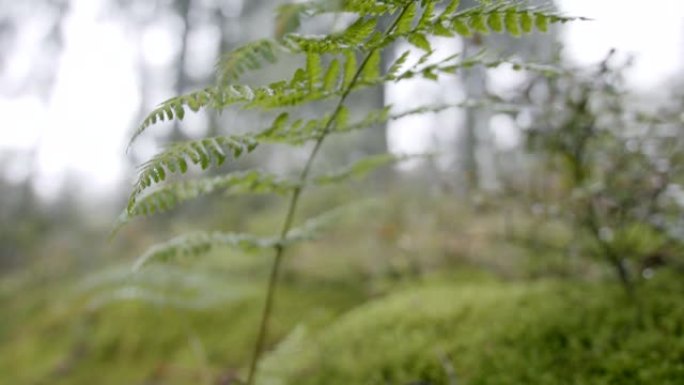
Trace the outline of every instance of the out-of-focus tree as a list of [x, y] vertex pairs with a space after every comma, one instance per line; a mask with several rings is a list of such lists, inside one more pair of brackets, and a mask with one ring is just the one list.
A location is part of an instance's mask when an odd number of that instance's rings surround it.
[[[126, 0], [109, 0], [110, 13], [117, 16], [133, 30], [136, 36], [142, 36], [139, 42], [140, 59], [138, 65], [142, 100], [139, 112], [146, 111], [161, 100], [179, 94], [213, 83], [213, 68], [220, 55], [246, 40], [265, 36], [269, 28], [250, 21], [268, 11], [274, 4], [257, 0], [208, 1], [196, 0], [161, 0], [146, 2]], [[166, 137], [174, 141], [186, 139], [196, 131], [217, 133], [226, 121], [214, 113], [204, 114], [199, 126], [190, 131], [179, 123], [175, 123]], [[159, 63], [144, 51], [151, 45], [167, 43], [173, 50], [172, 58], [168, 62]]]
[[527, 115], [527, 143], [532, 153], [538, 155], [546, 178], [557, 182], [536, 196], [540, 199], [539, 205], [556, 207], [557, 216], [568, 223], [577, 233], [572, 246], [580, 246], [580, 254], [597, 256], [611, 266], [627, 291], [633, 293], [637, 282], [654, 263], [681, 266], [681, 258], [676, 257], [684, 244], [684, 240], [680, 218], [683, 211], [681, 190], [684, 162], [681, 138], [684, 126], [678, 116], [661, 108], [655, 111], [643, 110], [633, 102], [624, 85], [623, 74], [625, 66], [611, 55], [594, 69], [568, 69], [560, 76], [535, 78], [525, 87], [521, 97], [533, 107], [520, 112]]
[[[464, 119], [457, 151], [462, 177], [468, 191], [472, 191], [480, 188], [498, 184], [497, 177], [496, 162], [494, 158], [495, 149], [490, 128], [492, 112], [486, 109], [477, 107], [469, 107], [464, 109]], [[463, 55], [474, 55], [483, 50], [496, 52], [499, 56], [516, 57], [528, 62], [548, 63], [554, 56], [559, 37], [559, 26], [553, 26], [545, 33], [534, 32], [522, 39], [514, 35], [497, 33], [484, 35], [479, 32], [463, 37]], [[464, 93], [467, 99], [476, 100], [485, 98], [490, 91], [489, 77], [485, 69], [475, 67], [461, 72], [460, 78]], [[544, 0], [536, 0], [527, 3], [546, 9], [555, 10], [554, 1]], [[480, 1], [472, 0], [465, 0], [461, 2], [461, 9], [467, 9], [476, 5]]]
[[0, 94], [11, 97], [24, 93], [30, 93], [41, 96], [44, 100], [48, 100], [55, 78], [59, 55], [63, 45], [63, 38], [62, 27], [65, 16], [69, 8], [69, 0], [26, 0], [20, 1], [2, 0], [0, 4]]

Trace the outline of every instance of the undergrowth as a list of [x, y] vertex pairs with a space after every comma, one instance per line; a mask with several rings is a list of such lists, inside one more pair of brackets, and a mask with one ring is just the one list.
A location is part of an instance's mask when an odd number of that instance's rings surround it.
[[294, 331], [266, 359], [264, 365], [264, 384], [605, 384], [678, 384], [684, 376], [684, 313], [678, 305], [684, 293], [684, 288], [675, 276], [664, 274], [643, 288], [649, 299], [644, 305], [647, 316], [642, 326], [634, 322], [636, 308], [630, 305], [618, 286], [601, 283], [582, 284], [577, 282], [544, 281], [529, 283], [454, 284], [453, 280], [429, 281], [356, 308], [322, 330], [301, 328]]
[[[141, 166], [126, 209], [119, 219], [122, 225], [134, 218], [170, 210], [184, 202], [218, 191], [234, 193], [277, 193], [287, 195], [288, 203], [280, 228], [271, 236], [213, 231], [191, 233], [154, 246], [140, 257], [135, 266], [136, 270], [153, 261], [206, 253], [219, 246], [227, 246], [244, 251], [272, 249], [274, 256], [268, 280], [265, 303], [251, 360], [246, 376], [246, 384], [252, 385], [268, 333], [277, 284], [286, 249], [293, 244], [310, 239], [345, 209], [337, 208], [300, 224], [296, 219], [303, 190], [311, 187], [339, 183], [389, 163], [400, 161], [405, 157], [382, 154], [362, 159], [329, 174], [315, 175], [313, 170], [320, 150], [329, 137], [380, 125], [406, 116], [441, 111], [454, 105], [427, 105], [408, 111], [397, 111], [391, 106], [380, 106], [359, 119], [350, 109], [348, 99], [357, 91], [414, 78], [436, 80], [474, 66], [496, 67], [509, 61], [480, 54], [468, 58], [457, 53], [439, 59], [428, 38], [466, 36], [477, 34], [502, 33], [517, 37], [535, 31], [546, 31], [551, 24], [573, 20], [545, 8], [532, 7], [516, 1], [483, 2], [471, 8], [460, 7], [460, 1], [414, 0], [350, 0], [346, 1], [307, 1], [280, 7], [276, 38], [251, 42], [224, 55], [217, 65], [216, 83], [204, 89], [167, 100], [147, 116], [132, 137], [131, 144], [151, 126], [165, 120], [182, 120], [186, 113], [208, 108], [220, 111], [234, 107], [261, 111], [274, 117], [270, 126], [240, 134], [233, 128], [220, 135], [172, 144]], [[261, 170], [251, 170], [178, 181], [170, 177], [186, 174], [195, 166], [204, 170], [214, 170], [272, 143], [294, 146], [310, 143], [310, 151], [296, 178], [291, 179]], [[241, 83], [244, 73], [263, 68], [276, 62], [283, 56], [298, 56], [304, 63], [287, 78], [266, 85]], [[330, 14], [351, 16], [353, 21], [340, 30], [330, 30], [321, 35], [307, 35], [297, 32], [302, 21]], [[392, 52], [395, 42], [406, 41], [414, 48], [400, 53], [386, 69], [382, 63], [383, 54]], [[553, 69], [516, 62], [513, 68], [549, 72]], [[301, 112], [308, 104], [322, 111], [312, 119]], [[408, 60], [412, 50], [420, 53], [419, 61], [412, 63]]]

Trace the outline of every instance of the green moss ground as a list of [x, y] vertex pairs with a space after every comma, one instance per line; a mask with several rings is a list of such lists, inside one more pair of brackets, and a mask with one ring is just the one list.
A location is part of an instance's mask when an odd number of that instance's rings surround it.
[[262, 378], [264, 383], [313, 384], [641, 384], [684, 384], [684, 285], [674, 277], [660, 277], [642, 288], [643, 311], [641, 321], [637, 321], [635, 307], [628, 302], [620, 288], [611, 285], [564, 282], [459, 284], [451, 282], [432, 282], [412, 287], [356, 308], [322, 330], [304, 333], [300, 330], [270, 356], [264, 365]]
[[[642, 319], [637, 323], [636, 311], [619, 287], [606, 283], [590, 283], [574, 281], [504, 282], [481, 273], [463, 273], [383, 285], [381, 296], [351, 282], [334, 284], [286, 276], [281, 287], [270, 342], [271, 350], [263, 364], [259, 379], [261, 384], [613, 384], [681, 384], [684, 377], [684, 284], [679, 277], [663, 272], [641, 287]], [[0, 291], [3, 314], [0, 332], [0, 384], [209, 384], [243, 371], [250, 353], [261, 305], [263, 277], [253, 277], [234, 287], [242, 287], [242, 294], [203, 309], [177, 308], [138, 300], [118, 301], [92, 308], [92, 297], [74, 295], [73, 287], [66, 288], [57, 282], [27, 285], [5, 281]]]

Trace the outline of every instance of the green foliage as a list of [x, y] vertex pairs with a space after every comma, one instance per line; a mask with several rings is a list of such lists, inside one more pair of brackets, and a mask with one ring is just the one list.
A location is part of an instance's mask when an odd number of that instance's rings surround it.
[[529, 148], [544, 159], [546, 175], [561, 180], [560, 192], [542, 198], [540, 204], [555, 205], [554, 199], [562, 201], [558, 215], [578, 231], [580, 238], [590, 238], [580, 246], [584, 254], [598, 256], [616, 271], [618, 277], [630, 292], [642, 275], [643, 261], [653, 255], [667, 254], [682, 247], [682, 238], [677, 236], [679, 225], [665, 218], [681, 215], [683, 208], [669, 191], [678, 186], [684, 165], [681, 142], [676, 139], [683, 134], [677, 116], [665, 111], [649, 112], [631, 104], [622, 76], [625, 67], [612, 54], [600, 64], [590, 69], [567, 70], [555, 78], [537, 78], [530, 81], [533, 86], [544, 88], [549, 95], [548, 99], [538, 101], [526, 100], [533, 105], [532, 125], [527, 130]]
[[[453, 76], [459, 69], [475, 66], [495, 67], [508, 61], [499, 58], [489, 59], [483, 54], [467, 58], [456, 54], [438, 60], [428, 38], [434, 36], [449, 36], [496, 32], [517, 36], [533, 30], [532, 17], [538, 30], [546, 29], [548, 24], [565, 22], [573, 19], [543, 9], [531, 8], [516, 2], [484, 2], [478, 6], [461, 10], [458, 1], [451, 1], [439, 12], [443, 2], [437, 0], [407, 1], [348, 0], [344, 1], [313, 1], [281, 6], [276, 21], [276, 39], [263, 39], [240, 47], [224, 55], [217, 64], [217, 83], [202, 90], [168, 99], [145, 118], [132, 137], [131, 144], [152, 125], [165, 120], [183, 120], [185, 113], [210, 108], [220, 112], [234, 107], [278, 114], [269, 128], [240, 135], [226, 135], [177, 143], [158, 154], [142, 166], [125, 211], [120, 218], [122, 224], [134, 217], [171, 209], [180, 203], [219, 190], [225, 191], [291, 193], [289, 205], [279, 235], [263, 237], [245, 234], [207, 232], [181, 236], [153, 247], [138, 260], [136, 268], [150, 261], [203, 254], [217, 246], [236, 248], [240, 250], [274, 249], [275, 257], [263, 318], [247, 383], [253, 384], [255, 367], [264, 343], [276, 279], [284, 249], [289, 244], [309, 239], [331, 215], [325, 214], [294, 228], [298, 202], [305, 187], [339, 182], [394, 161], [394, 157], [384, 156], [362, 160], [331, 175], [309, 176], [320, 148], [329, 135], [365, 128], [408, 115], [440, 110], [445, 106], [424, 106], [411, 111], [397, 112], [383, 106], [371, 112], [355, 123], [346, 101], [352, 93], [363, 89], [414, 78], [437, 80], [442, 76]], [[297, 179], [292, 181], [259, 170], [179, 182], [167, 182], [169, 174], [187, 174], [191, 163], [203, 169], [218, 169], [227, 159], [236, 160], [267, 143], [295, 145], [313, 142], [313, 148]], [[264, 68], [277, 60], [280, 55], [299, 56], [305, 63], [288, 77], [267, 85], [240, 83], [242, 75], [248, 71]], [[320, 35], [305, 35], [297, 32], [302, 20], [329, 13], [350, 15], [354, 20], [342, 30]], [[382, 65], [383, 52], [390, 50], [396, 41], [406, 41], [424, 53], [417, 62], [405, 69], [408, 53], [402, 54], [386, 72]], [[330, 100], [333, 107], [316, 118], [297, 118], [305, 106]], [[517, 63], [515, 68], [526, 68], [523, 64]]]
[[153, 184], [165, 181], [168, 173], [187, 173], [189, 163], [200, 166], [204, 170], [213, 164], [218, 167], [223, 164], [229, 155], [237, 159], [242, 153], [253, 151], [258, 143], [249, 136], [222, 136], [174, 144], [162, 152], [156, 155], [142, 166], [139, 172], [138, 178], [129, 202], [128, 210], [131, 211], [135, 204], [138, 195]]
[[[59, 276], [59, 280], [28, 274], [13, 285], [6, 278], [0, 285], [0, 304], [5, 312], [0, 323], [0, 384], [26, 384], [85, 385], [94, 384], [113, 385], [158, 382], [173, 385], [213, 382], [246, 362], [253, 339], [252, 326], [258, 322], [263, 275], [250, 275], [249, 269], [266, 267], [263, 261], [235, 254], [230, 267], [195, 269], [165, 265], [150, 266], [131, 276], [129, 266], [117, 266], [90, 273], [87, 278]], [[325, 324], [361, 301], [364, 293], [356, 286], [309, 281], [285, 282], [280, 288], [278, 301], [290, 311], [273, 320], [269, 343], [275, 343], [304, 319], [312, 325]], [[243, 269], [235, 265], [244, 261], [257, 263]]]
[[461, 284], [433, 282], [404, 290], [356, 308], [322, 330], [296, 329], [263, 362], [263, 384], [354, 384], [358, 383], [505, 384], [614, 384], [619, 383], [642, 384], [661, 383], [676, 384], [684, 373], [680, 358], [684, 353], [684, 315], [678, 306], [682, 285], [675, 277], [663, 276], [643, 289], [650, 294], [644, 311], [648, 315], [641, 326], [634, 321], [635, 309], [628, 305], [616, 308], [626, 300], [616, 286], [570, 283], [517, 283]]
[[[249, 234], [245, 234], [214, 232], [198, 232], [177, 237], [165, 242], [154, 245], [149, 250], [139, 257], [134, 266], [134, 270], [138, 270], [152, 260], [161, 261], [168, 260], [173, 258], [204, 255], [216, 248], [232, 248], [244, 252], [252, 252], [275, 247], [282, 247], [317, 237], [321, 230], [343, 214], [351, 211], [352, 206], [343, 206], [309, 219], [300, 226], [290, 229], [286, 237], [261, 237]], [[338, 178], [355, 171], [354, 166], [344, 173], [323, 177], [322, 182], [334, 182]], [[362, 164], [357, 164], [356, 168], [361, 172], [374, 166], [367, 162]]]
[[224, 85], [228, 85], [240, 79], [241, 75], [250, 70], [255, 70], [260, 68], [266, 63], [275, 63], [277, 58], [276, 53], [278, 46], [273, 40], [263, 39], [242, 46], [226, 54], [219, 62], [216, 70], [218, 83]]

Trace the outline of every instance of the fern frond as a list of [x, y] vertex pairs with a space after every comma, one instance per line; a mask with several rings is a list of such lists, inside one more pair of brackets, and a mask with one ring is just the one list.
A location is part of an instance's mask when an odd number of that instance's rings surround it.
[[334, 58], [331, 62], [325, 74], [323, 82], [323, 88], [325, 92], [332, 92], [337, 89], [340, 77], [340, 63], [338, 59]]
[[134, 261], [133, 270], [137, 271], [146, 265], [154, 261], [162, 262], [181, 257], [195, 257], [203, 255], [216, 248], [230, 248], [246, 252], [253, 252], [278, 246], [284, 246], [315, 239], [319, 237], [324, 229], [346, 214], [359, 210], [365, 210], [377, 204], [377, 200], [365, 200], [329, 210], [319, 215], [308, 219], [299, 226], [291, 229], [283, 239], [279, 237], [262, 237], [251, 234], [216, 232], [197, 232], [176, 237], [168, 241], [153, 246]]
[[259, 237], [254, 235], [248, 234], [213, 232], [197, 232], [190, 234], [176, 237], [166, 242], [155, 245], [150, 248], [136, 260], [133, 266], [133, 270], [136, 271], [152, 261], [167, 261], [174, 258], [183, 257], [191, 257], [205, 254], [217, 247], [228, 247], [247, 252], [252, 252], [260, 249], [271, 248], [281, 243], [277, 237]]
[[220, 104], [220, 92], [218, 88], [214, 87], [207, 87], [207, 88], [185, 95], [171, 98], [162, 103], [155, 109], [147, 115], [147, 116], [134, 132], [128, 144], [129, 149], [133, 142], [143, 133], [145, 129], [154, 124], [166, 120], [170, 121], [174, 119], [181, 120], [184, 118], [186, 107], [195, 112], [209, 105], [216, 105]]
[[505, 32], [512, 36], [520, 36], [524, 33], [531, 33], [535, 28], [541, 32], [546, 32], [550, 24], [564, 23], [575, 20], [587, 20], [586, 18], [565, 16], [553, 11], [527, 6], [521, 3], [503, 3], [485, 4], [459, 11], [458, 7], [459, 1], [452, 1], [444, 11], [439, 15], [421, 23], [411, 33], [426, 33], [444, 36], [448, 33], [456, 33], [463, 36], [469, 36], [475, 33], [487, 34], [491, 32], [501, 33]]
[[344, 87], [349, 86], [356, 72], [357, 68], [357, 62], [356, 53], [352, 50], [345, 50], [344, 53], [345, 58], [345, 62], [342, 83]]
[[414, 46], [420, 49], [429, 53], [433, 51], [429, 42], [424, 34], [420, 33], [414, 33], [407, 36], [407, 41]]
[[[427, 53], [422, 60], [426, 61], [433, 51], [426, 35], [443, 35], [458, 34], [468, 36], [474, 32], [484, 33], [505, 31], [515, 36], [535, 30], [546, 31], [550, 24], [586, 19], [559, 15], [554, 12], [524, 7], [518, 4], [508, 4], [482, 5], [462, 11], [455, 10], [459, 2], [451, 2], [442, 14], [434, 16], [434, 2], [428, 2], [415, 27], [411, 25], [417, 13], [417, 4], [411, 1], [391, 34], [384, 36], [376, 32], [377, 16], [362, 16], [340, 33], [319, 37], [287, 34], [281, 43], [267, 39], [248, 44], [229, 53], [218, 64], [218, 85], [167, 100], [147, 116], [132, 136], [129, 146], [147, 127], [158, 122], [171, 119], [182, 120], [187, 110], [196, 111], [207, 106], [222, 110], [233, 104], [242, 103], [248, 108], [278, 108], [294, 106], [321, 100], [339, 95], [348, 84], [356, 70], [356, 52], [373, 52], [370, 65], [364, 68], [364, 74], [357, 87], [378, 85], [387, 79], [380, 77], [378, 64], [380, 55], [377, 49], [382, 48], [400, 36]], [[261, 87], [253, 87], [231, 83], [247, 70], [259, 68], [266, 62], [271, 63], [276, 61], [276, 50], [307, 54], [307, 67], [297, 71], [290, 82], [281, 82]], [[396, 65], [389, 73], [397, 80], [418, 76], [435, 79], [438, 73], [445, 73], [455, 67], [427, 68], [415, 73], [406, 72], [403, 76], [396, 76]], [[340, 60], [334, 59], [326, 69], [321, 67], [322, 60], [321, 55], [326, 53], [343, 54], [345, 58], [341, 80], [336, 77]], [[349, 3], [345, 1], [340, 6], [344, 9], [361, 9], [364, 3], [375, 3], [361, 1]], [[403, 6], [402, 2], [388, 2], [381, 8], [394, 11]], [[316, 9], [325, 11], [317, 1]]]
[[227, 280], [215, 274], [197, 271], [189, 271], [181, 267], [166, 265], [158, 265], [153, 267], [149, 266], [135, 274], [131, 274], [131, 266], [107, 268], [93, 273], [78, 282], [75, 292], [88, 298], [88, 309], [96, 309], [119, 301], [139, 301], [151, 304], [197, 310], [212, 308], [218, 304], [238, 300], [256, 294], [249, 284], [244, 280], [237, 277]]
[[275, 93], [277, 91], [268, 86], [254, 88], [249, 86], [236, 84], [225, 87], [216, 86], [210, 87], [184, 95], [172, 98], [162, 103], [146, 117], [133, 134], [128, 144], [129, 149], [136, 139], [150, 126], [158, 122], [175, 119], [181, 121], [184, 117], [187, 109], [196, 112], [202, 108], [211, 107], [217, 110], [221, 110], [233, 104], [242, 103], [248, 103], [252, 101], [256, 98]]
[[379, 154], [381, 155], [369, 156], [357, 161], [341, 170], [336, 171], [326, 174], [317, 176], [313, 178], [314, 185], [325, 185], [338, 183], [351, 178], [358, 178], [363, 177], [381, 167], [394, 163], [406, 160], [414, 156], [400, 156], [389, 154]]
[[[297, 182], [259, 170], [252, 170], [243, 172], [236, 172], [225, 175], [188, 180], [164, 184], [155, 190], [136, 198], [134, 205], [120, 215], [117, 225], [119, 228], [136, 217], [147, 216], [168, 211], [187, 201], [195, 199], [200, 196], [221, 192], [232, 195], [237, 194], [284, 194], [300, 185]], [[327, 185], [351, 178], [363, 177], [377, 168], [396, 162], [407, 160], [410, 156], [396, 156], [389, 153], [365, 158], [343, 169], [312, 178], [307, 184], [314, 185]]]
[[287, 233], [286, 240], [287, 244], [292, 244], [315, 239], [320, 237], [323, 231], [344, 216], [359, 210], [367, 210], [380, 203], [374, 199], [367, 199], [362, 201], [356, 202], [331, 209], [317, 216], [308, 219], [302, 224], [292, 229]]
[[372, 126], [386, 123], [390, 121], [399, 120], [406, 117], [416, 115], [421, 115], [431, 113], [438, 113], [446, 110], [455, 108], [478, 107], [485, 107], [495, 112], [506, 112], [519, 111], [520, 107], [515, 105], [497, 102], [485, 99], [486, 100], [469, 100], [457, 103], [426, 105], [391, 114], [391, 106], [371, 111], [363, 118], [353, 123], [347, 125], [335, 127], [330, 133], [343, 133], [365, 129]]
[[219, 191], [225, 192], [229, 194], [257, 193], [269, 193], [284, 194], [296, 187], [296, 183], [259, 170], [252, 170], [243, 172], [237, 172], [225, 175], [188, 180], [164, 184], [150, 193], [137, 197], [132, 208], [123, 212], [120, 219], [121, 225], [134, 217], [150, 215], [170, 210], [184, 202]]
[[216, 65], [216, 69], [218, 84], [225, 86], [234, 83], [239, 80], [240, 76], [249, 70], [254, 70], [262, 68], [265, 61], [268, 65], [275, 63], [277, 59], [276, 54], [281, 47], [278, 43], [270, 39], [262, 39], [247, 44], [233, 50], [222, 56]]
[[402, 34], [410, 32], [413, 27], [413, 22], [415, 17], [417, 13], [418, 6], [418, 2], [412, 2], [407, 8], [407, 9], [401, 16], [398, 20], [395, 28], [394, 32], [398, 34]]
[[[230, 290], [217, 290], [217, 287], [207, 287], [202, 289], [202, 294], [193, 293], [193, 295], [171, 295], [168, 290], [162, 291], [136, 286], [127, 286], [113, 289], [97, 294], [88, 303], [87, 308], [92, 311], [115, 303], [122, 302], [134, 301], [156, 306], [176, 308], [176, 309], [197, 311], [215, 308], [217, 305], [236, 300], [236, 296], [232, 294]], [[130, 269], [128, 273], [130, 276]]]
[[322, 79], [322, 68], [321, 59], [320, 55], [309, 53], [306, 56], [306, 69], [307, 81], [309, 85], [309, 91], [312, 92], [315, 90], [318, 84]]
[[359, 83], [367, 83], [372, 82], [380, 78], [381, 74], [381, 54], [379, 50], [373, 50], [370, 54], [366, 63], [361, 72]]
[[392, 2], [374, 2], [366, 0], [311, 0], [288, 4], [284, 4], [278, 7], [276, 13], [276, 36], [280, 38], [286, 34], [295, 30], [299, 25], [303, 17], [310, 17], [326, 13], [353, 13], [358, 15], [379, 16], [396, 12], [401, 7], [400, 3], [393, 4]]
[[177, 143], [169, 147], [141, 166], [138, 177], [128, 203], [128, 211], [132, 210], [135, 205], [137, 197], [146, 189], [154, 184], [164, 181], [169, 173], [184, 173], [188, 171], [188, 163], [198, 165], [203, 169], [207, 169], [210, 165], [221, 166], [229, 156], [236, 158], [245, 153], [253, 151], [258, 144], [253, 135], [245, 135], [241, 136], [220, 136], [185, 142]]
[[362, 15], [371, 15], [378, 16], [393, 13], [400, 9], [405, 4], [398, 1], [387, 1], [379, 2], [363, 0], [341, 0], [342, 6], [339, 11], [356, 13]]
[[361, 49], [365, 46], [364, 42], [368, 39], [375, 30], [378, 18], [372, 17], [360, 17], [342, 32], [324, 36], [308, 36], [296, 33], [292, 33], [283, 37], [283, 44], [293, 52], [311, 53], [318, 54], [331, 53], [340, 52], [347, 49]]

